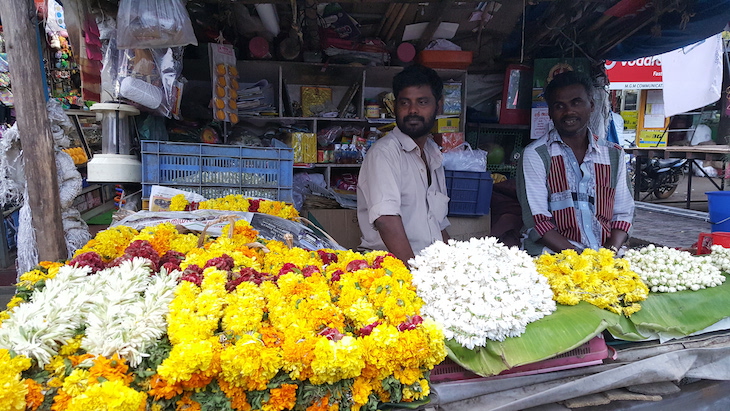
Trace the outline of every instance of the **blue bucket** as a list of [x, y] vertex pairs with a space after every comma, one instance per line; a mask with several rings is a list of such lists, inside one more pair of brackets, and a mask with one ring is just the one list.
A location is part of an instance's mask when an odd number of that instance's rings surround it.
[[708, 199], [709, 220], [712, 225], [711, 230], [713, 232], [730, 232], [730, 191], [714, 191], [712, 192], [706, 192]]

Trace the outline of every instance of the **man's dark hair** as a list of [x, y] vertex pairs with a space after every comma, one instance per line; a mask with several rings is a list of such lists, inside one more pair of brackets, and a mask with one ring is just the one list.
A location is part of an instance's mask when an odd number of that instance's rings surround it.
[[437, 102], [441, 99], [443, 92], [443, 82], [435, 70], [421, 65], [413, 65], [406, 68], [395, 76], [394, 75], [392, 88], [396, 99], [402, 90], [408, 87], [414, 86], [429, 85]]
[[565, 71], [554, 76], [552, 81], [545, 86], [544, 91], [544, 98], [547, 102], [551, 101], [553, 93], [558, 89], [577, 84], [582, 85], [586, 91], [588, 96], [592, 101], [593, 97], [593, 90], [594, 88], [593, 83], [589, 76], [581, 72], [573, 71]]

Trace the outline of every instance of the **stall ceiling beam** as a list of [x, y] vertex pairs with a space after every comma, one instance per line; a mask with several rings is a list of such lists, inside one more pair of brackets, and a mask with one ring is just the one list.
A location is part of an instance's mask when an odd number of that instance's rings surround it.
[[27, 183], [28, 200], [32, 211], [32, 225], [35, 232], [38, 254], [41, 261], [54, 261], [63, 260], [68, 257], [62, 224], [61, 209], [53, 140], [46, 105], [36, 31], [36, 12], [32, 0], [0, 0], [0, 15], [2, 19], [10, 70], [10, 74], [15, 100], [16, 119], [23, 152], [24, 170]]

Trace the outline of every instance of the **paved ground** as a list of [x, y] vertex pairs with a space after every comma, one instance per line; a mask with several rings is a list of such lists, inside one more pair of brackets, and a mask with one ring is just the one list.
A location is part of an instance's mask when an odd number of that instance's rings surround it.
[[[718, 191], [711, 181], [705, 178], [693, 177], [692, 184], [690, 209], [686, 209], [687, 187], [687, 177], [685, 176], [674, 195], [668, 199], [659, 201], [650, 198], [643, 202], [637, 202], [636, 212], [632, 239], [639, 243], [644, 242], [660, 245], [679, 248], [686, 248], [692, 246], [697, 240], [700, 232], [710, 232], [712, 228], [708, 220], [706, 191]], [[722, 180], [715, 178], [714, 181], [719, 185]]]

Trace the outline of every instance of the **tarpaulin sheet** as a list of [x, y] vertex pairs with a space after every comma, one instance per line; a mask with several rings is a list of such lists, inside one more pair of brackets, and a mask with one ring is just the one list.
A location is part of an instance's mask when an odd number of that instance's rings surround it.
[[676, 382], [684, 378], [692, 378], [714, 380], [730, 380], [730, 337], [725, 334], [697, 340], [678, 340], [670, 344], [659, 344], [651, 346], [640, 345], [635, 349], [630, 348], [619, 351], [616, 363], [536, 375], [492, 380], [461, 381], [433, 385], [434, 399], [432, 404], [442, 410], [457, 411], [493, 410], [497, 411], [520, 410], [615, 389], [656, 382]]

